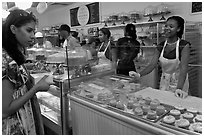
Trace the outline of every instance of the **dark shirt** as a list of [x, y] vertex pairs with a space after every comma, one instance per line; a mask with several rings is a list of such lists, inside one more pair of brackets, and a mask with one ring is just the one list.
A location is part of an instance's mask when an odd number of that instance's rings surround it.
[[140, 43], [135, 39], [135, 40], [130, 38], [124, 37], [119, 39], [118, 40], [118, 41], [116, 45], [117, 49], [117, 53], [118, 59], [122, 60], [125, 59], [130, 58], [128, 59], [132, 60], [136, 57], [139, 52], [140, 47]]
[[[163, 57], [169, 59], [175, 59], [176, 57], [176, 48], [174, 49], [168, 53], [164, 51]], [[181, 60], [181, 54], [183, 49], [187, 44], [191, 45], [188, 41], [182, 40], [180, 40], [179, 45], [179, 60]], [[157, 47], [157, 49], [160, 53], [160, 55], [164, 46], [165, 41], [161, 42]]]

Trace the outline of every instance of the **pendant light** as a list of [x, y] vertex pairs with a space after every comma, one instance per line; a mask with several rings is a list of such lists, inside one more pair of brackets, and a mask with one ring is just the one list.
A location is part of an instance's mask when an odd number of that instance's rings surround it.
[[45, 11], [47, 8], [47, 3], [45, 2], [38, 2], [40, 3], [36, 6], [38, 7], [36, 8], [38, 13], [41, 14], [44, 12], [45, 12]]
[[19, 8], [20, 9], [25, 10], [31, 7], [32, 3], [33, 2], [15, 2], [15, 6]]

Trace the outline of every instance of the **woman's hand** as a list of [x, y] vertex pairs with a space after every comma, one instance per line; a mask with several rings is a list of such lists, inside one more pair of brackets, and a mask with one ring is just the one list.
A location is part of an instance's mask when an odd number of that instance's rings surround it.
[[33, 86], [37, 89], [36, 92], [41, 91], [46, 91], [51, 87], [49, 86], [55, 83], [53, 82], [51, 76], [46, 75], [39, 81], [38, 82], [36, 85]]
[[133, 78], [128, 82], [132, 83], [130, 82], [136, 82], [140, 80], [140, 74], [134, 71], [130, 71], [129, 74], [130, 78], [131, 77]]
[[176, 89], [175, 94], [176, 97], [185, 98], [188, 96], [188, 93], [179, 89]]

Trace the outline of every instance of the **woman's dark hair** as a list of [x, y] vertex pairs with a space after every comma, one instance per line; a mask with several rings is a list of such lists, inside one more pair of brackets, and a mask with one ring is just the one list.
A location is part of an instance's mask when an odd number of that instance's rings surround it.
[[136, 39], [137, 38], [135, 25], [131, 24], [127, 24], [125, 28], [125, 36], [131, 36], [132, 39]]
[[107, 28], [102, 28], [98, 31], [100, 31], [105, 35], [107, 35], [107, 38], [110, 38], [111, 34], [110, 30]]
[[184, 24], [185, 22], [183, 18], [179, 16], [172, 16], [168, 18], [167, 21], [171, 19], [175, 20], [177, 22], [178, 26], [180, 29], [180, 30], [181, 31], [177, 32], [177, 36], [180, 38], [182, 38], [182, 37], [184, 30]]
[[26, 60], [24, 54], [19, 49], [17, 43], [18, 45], [18, 42], [15, 36], [11, 31], [10, 26], [13, 25], [17, 27], [18, 28], [24, 25], [33, 21], [36, 23], [37, 23], [37, 20], [33, 14], [20, 9], [17, 9], [10, 12], [10, 13], [3, 24], [2, 25], [2, 47], [15, 62], [19, 65], [23, 64]]

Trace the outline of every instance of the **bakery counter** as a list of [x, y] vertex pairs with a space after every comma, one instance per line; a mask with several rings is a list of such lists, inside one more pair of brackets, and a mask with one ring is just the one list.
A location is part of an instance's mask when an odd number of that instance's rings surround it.
[[[149, 87], [148, 88], [144, 88], [140, 86], [141, 91], [136, 88], [140, 84], [129, 84], [123, 79], [118, 80], [114, 75], [108, 77], [107, 76], [87, 81], [81, 85], [79, 85], [80, 89], [74, 89], [71, 95], [67, 95], [70, 100], [72, 123], [73, 130], [73, 134], [82, 135], [88, 134], [97, 135], [102, 135], [106, 134], [111, 135], [128, 135], [130, 134], [135, 135], [139, 134], [144, 135], [148, 134], [153, 135], [159, 135], [157, 134], [165, 135], [174, 134], [178, 135], [183, 134], [195, 135], [200, 133], [194, 131], [195, 125], [199, 128], [198, 131], [203, 132], [199, 130], [202, 126], [202, 119], [200, 119], [200, 115], [202, 118], [202, 101], [200, 98], [189, 96], [185, 99], [176, 98], [173, 93], [166, 91], [157, 90]], [[168, 116], [178, 111], [183, 108], [185, 111], [179, 114], [179, 119], [173, 120], [178, 125], [172, 125], [164, 123], [164, 122], [172, 121]], [[189, 115], [191, 115], [194, 114], [194, 121], [186, 125], [185, 129], [181, 126], [186, 124], [186, 120]], [[113, 95], [106, 93], [110, 90], [113, 90], [117, 95], [120, 94], [119, 100], [113, 99]], [[132, 106], [136, 106], [135, 109], [130, 108], [129, 102], [133, 96], [136, 101]], [[124, 83], [123, 87], [119, 84], [108, 82], [108, 78], [114, 81], [120, 81]], [[149, 101], [150, 110], [145, 114], [145, 110], [148, 108], [147, 101]], [[115, 84], [121, 89], [110, 88], [110, 85], [114, 86]], [[164, 107], [163, 110], [160, 108]], [[197, 115], [198, 117], [196, 121], [196, 119]], [[117, 96], [114, 96], [115, 99]], [[153, 110], [153, 106], [155, 107]], [[158, 114], [162, 112], [162, 114]]]

